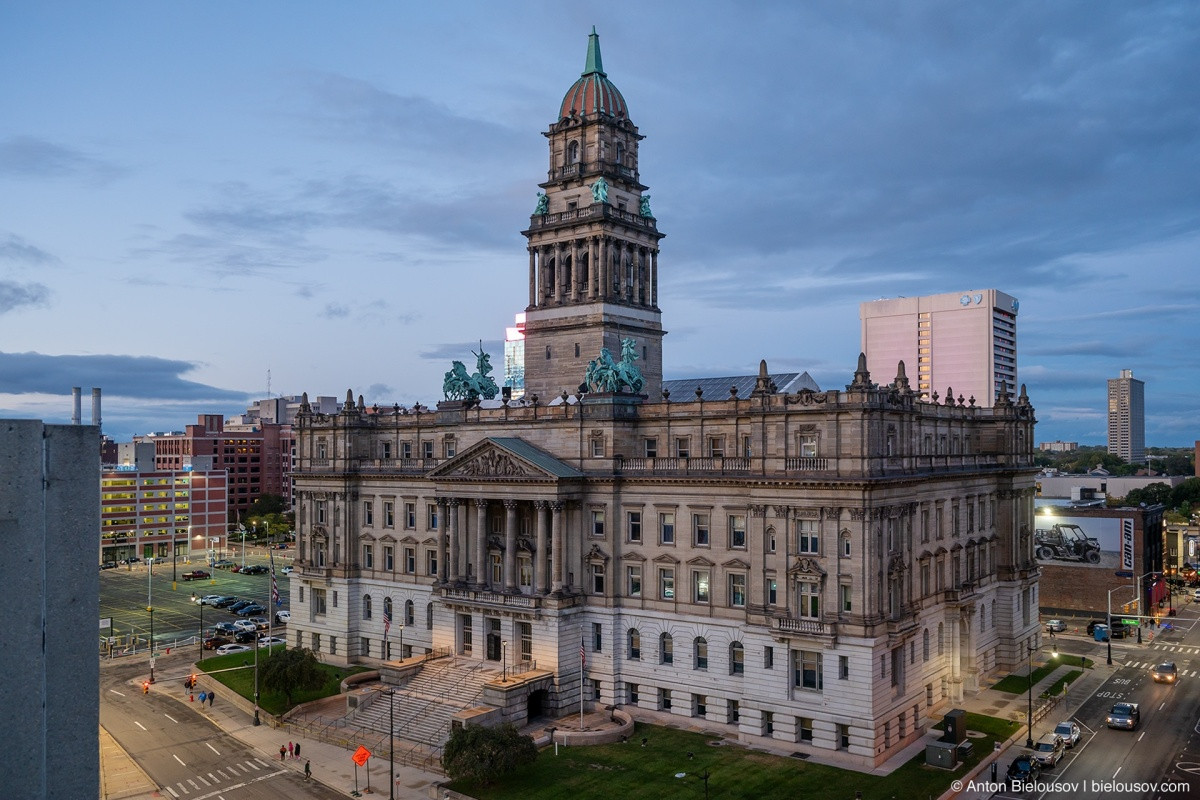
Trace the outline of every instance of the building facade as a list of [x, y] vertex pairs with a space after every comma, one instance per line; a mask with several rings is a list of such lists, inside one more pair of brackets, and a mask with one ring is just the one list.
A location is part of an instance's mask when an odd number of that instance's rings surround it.
[[209, 556], [223, 553], [227, 545], [227, 519], [228, 479], [226, 471], [210, 469], [211, 457], [198, 457], [186, 467], [165, 470], [157, 468], [154, 443], [121, 444], [118, 465], [106, 465], [100, 477], [100, 562], [118, 562], [133, 557], [164, 562], [178, 562], [184, 558], [210, 560]]
[[2, 769], [4, 797], [58, 800], [99, 797], [99, 749], [90, 745], [90, 734], [99, 729], [99, 666], [97, 651], [99, 592], [95, 554], [100, 478], [99, 425], [46, 425], [36, 420], [0, 420], [0, 531], [6, 544], [5, 558], [0, 563], [0, 577], [7, 593], [6, 612], [13, 623], [14, 639], [0, 654], [0, 711], [5, 721], [6, 742]]
[[[806, 374], [793, 375], [782, 391], [763, 363], [750, 387], [662, 393], [656, 226], [637, 179], [637, 132], [618, 93], [601, 70], [598, 39], [591, 35], [584, 77], [570, 89], [549, 132], [552, 171], [545, 201], [531, 219], [525, 401], [518, 403], [447, 401], [430, 408], [369, 409], [349, 395], [340, 413], [325, 415], [302, 405], [297, 421], [297, 544], [288, 643], [315, 649], [328, 662], [377, 664], [432, 650], [540, 676], [504, 714], [516, 723], [535, 710], [564, 714], [586, 703], [673, 714], [750, 741], [766, 738], [845, 752], [873, 766], [922, 736], [935, 713], [980, 685], [982, 676], [1014, 668], [1039, 635], [1036, 561], [1033, 552], [1033, 409], [1025, 395], [1002, 391], [991, 406], [922, 401], [893, 362], [887, 385], [876, 384], [861, 357], [843, 390], [817, 391]], [[577, 390], [602, 347], [619, 354], [625, 338], [647, 375], [642, 392]], [[399, 652], [385, 636], [385, 614], [404, 628]], [[609, 194], [590, 190], [604, 176]]]
[[989, 408], [1005, 384], [1010, 391], [1017, 385], [1017, 355], [1016, 326], [1019, 303], [1011, 296], [994, 289], [907, 298], [885, 299], [860, 304], [862, 350], [866, 354], [868, 369], [875, 373], [890, 374], [902, 360], [920, 398], [930, 399], [937, 393], [952, 394], [970, 404]]
[[1108, 452], [1127, 462], [1141, 462], [1145, 460], [1144, 392], [1144, 382], [1134, 378], [1131, 370], [1121, 370], [1120, 378], [1108, 379]]

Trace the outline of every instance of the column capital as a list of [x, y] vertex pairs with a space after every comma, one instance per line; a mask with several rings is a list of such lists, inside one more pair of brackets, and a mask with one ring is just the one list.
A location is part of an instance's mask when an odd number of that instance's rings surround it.
[[518, 507], [519, 501], [511, 499], [506, 499], [502, 501], [505, 509], [512, 510]]
[[473, 502], [478, 509], [482, 509], [486, 508], [489, 502], [486, 498], [475, 498]]
[[550, 505], [550, 501], [542, 500], [534, 500], [534, 506], [538, 511], [542, 511], [547, 509]]
[[560, 512], [564, 510], [566, 503], [565, 501], [551, 501], [550, 504], [551, 509], [556, 512]]

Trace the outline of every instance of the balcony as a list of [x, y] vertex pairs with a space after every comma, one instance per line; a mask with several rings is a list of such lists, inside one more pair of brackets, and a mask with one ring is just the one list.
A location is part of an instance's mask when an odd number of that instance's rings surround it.
[[749, 472], [751, 459], [747, 458], [707, 457], [690, 458], [686, 457], [664, 457], [662, 458], [642, 458], [626, 459], [621, 462], [621, 469], [630, 472], [672, 472], [693, 473], [740, 473]]
[[791, 457], [785, 458], [785, 470], [789, 472], [798, 471], [825, 471], [829, 470], [829, 459], [821, 457], [809, 457]]
[[531, 216], [530, 230], [551, 229], [556, 227], [601, 219], [619, 221], [631, 226], [651, 231], [656, 231], [656, 220], [651, 217], [643, 217], [639, 214], [616, 208], [608, 204], [594, 203], [590, 205], [555, 213]]
[[786, 617], [774, 617], [771, 621], [772, 630], [783, 634], [797, 634], [817, 637], [832, 638], [836, 637], [836, 623], [826, 623], [815, 619]]
[[540, 607], [541, 598], [537, 596], [505, 594], [493, 592], [489, 590], [475, 590], [446, 587], [441, 589], [441, 595], [447, 603], [467, 603], [474, 607], [510, 608], [532, 610]]

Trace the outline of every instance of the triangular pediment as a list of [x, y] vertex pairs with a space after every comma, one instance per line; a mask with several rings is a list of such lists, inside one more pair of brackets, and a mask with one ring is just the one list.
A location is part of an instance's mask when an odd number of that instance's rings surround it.
[[686, 563], [691, 566], [710, 567], [715, 566], [716, 563], [702, 556], [697, 556], [687, 561]]
[[678, 559], [668, 554], [663, 553], [652, 560], [656, 563], [667, 564], [676, 564], [680, 563]]
[[733, 569], [744, 570], [749, 569], [749, 564], [745, 561], [739, 558], [735, 558], [722, 563], [721, 566], [727, 569]]
[[473, 445], [429, 472], [427, 478], [440, 481], [556, 481], [564, 479], [581, 478], [584, 474], [544, 451], [516, 437], [489, 437]]
[[634, 562], [642, 562], [646, 561], [646, 557], [639, 552], [630, 551], [622, 555], [620, 560]]

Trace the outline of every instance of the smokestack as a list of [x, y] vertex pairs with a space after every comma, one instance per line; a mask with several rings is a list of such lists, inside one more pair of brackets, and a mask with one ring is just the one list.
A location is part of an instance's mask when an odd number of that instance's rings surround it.
[[72, 390], [73, 406], [72, 425], [76, 426], [81, 425], [81, 387], [73, 387]]
[[101, 388], [92, 388], [92, 419], [91, 424], [97, 427], [101, 426]]

